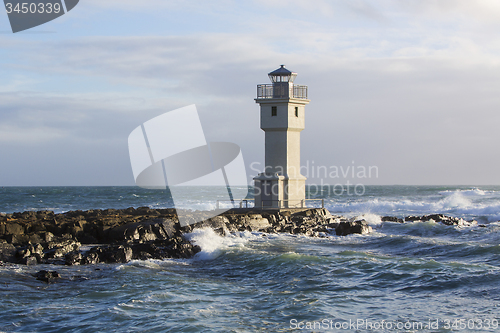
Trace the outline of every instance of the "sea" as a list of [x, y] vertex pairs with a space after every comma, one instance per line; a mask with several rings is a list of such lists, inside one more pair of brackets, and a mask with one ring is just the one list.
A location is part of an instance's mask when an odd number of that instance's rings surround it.
[[[223, 237], [208, 229], [198, 229], [186, 236], [203, 250], [192, 259], [135, 260], [125, 264], [106, 264], [79, 266], [28, 266], [9, 264], [0, 267], [0, 332], [495, 332], [500, 330], [500, 186], [367, 186], [360, 190], [346, 188], [341, 191], [327, 186], [320, 189], [307, 187], [308, 205], [313, 207], [325, 206], [332, 214], [366, 220], [374, 230], [370, 234], [341, 236], [326, 234], [322, 237], [254, 232], [239, 232]], [[0, 212], [8, 213], [32, 210], [52, 210], [58, 213], [75, 210], [137, 207], [166, 208], [175, 205], [167, 191], [143, 189], [136, 187], [0, 187]], [[215, 196], [206, 188], [186, 188], [184, 194], [175, 200], [195, 210], [216, 208], [218, 198], [224, 198], [224, 190]], [[470, 226], [448, 226], [434, 222], [380, 222], [383, 216], [403, 217], [436, 213], [478, 221]], [[50, 285], [37, 280], [31, 275], [41, 269], [58, 271], [62, 278]]]

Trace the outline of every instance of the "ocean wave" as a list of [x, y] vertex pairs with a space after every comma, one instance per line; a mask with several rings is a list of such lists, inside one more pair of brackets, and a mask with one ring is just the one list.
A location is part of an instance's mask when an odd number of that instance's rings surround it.
[[483, 196], [487, 194], [488, 193], [494, 193], [494, 191], [487, 191], [476, 188], [472, 188], [474, 189], [470, 189], [464, 190], [463, 189], [451, 190], [439, 191], [438, 193], [442, 195], [452, 195], [458, 193], [465, 196]]
[[[489, 200], [476, 202], [470, 197], [459, 191], [456, 191], [437, 200], [431, 197], [403, 198], [394, 197], [386, 198], [363, 198], [356, 201], [349, 201], [329, 200], [325, 203], [326, 207], [330, 212], [344, 215], [351, 217], [370, 214], [381, 215], [394, 215], [400, 217], [411, 215], [423, 215], [435, 213], [440, 213], [451, 216], [480, 219], [485, 219], [489, 222], [500, 220], [500, 199], [496, 198]], [[378, 222], [372, 219], [374, 224]]]
[[376, 227], [381, 225], [383, 223], [380, 215], [370, 213], [366, 213], [366, 214], [359, 215], [355, 217], [355, 220], [359, 220], [364, 219], [369, 225], [374, 226]]
[[200, 246], [201, 251], [195, 255], [195, 259], [202, 260], [211, 260], [220, 256], [226, 249], [233, 248], [243, 247], [248, 241], [256, 236], [248, 232], [243, 232], [229, 235], [224, 237], [219, 235], [211, 228], [204, 228], [200, 229], [197, 229], [192, 232], [184, 235], [186, 238], [196, 245]]
[[116, 270], [121, 270], [135, 268], [161, 269], [164, 269], [165, 267], [178, 266], [183, 266], [190, 265], [192, 259], [183, 259], [181, 258], [177, 259], [169, 258], [167, 259], [152, 259], [142, 260], [136, 259], [132, 260], [125, 264], [121, 264], [115, 267]]

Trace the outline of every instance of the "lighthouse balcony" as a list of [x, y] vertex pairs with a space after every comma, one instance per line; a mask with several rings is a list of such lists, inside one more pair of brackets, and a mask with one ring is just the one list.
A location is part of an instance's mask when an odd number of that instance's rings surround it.
[[287, 98], [308, 99], [308, 87], [304, 85], [284, 84], [278, 84], [261, 84], [257, 86], [257, 99]]

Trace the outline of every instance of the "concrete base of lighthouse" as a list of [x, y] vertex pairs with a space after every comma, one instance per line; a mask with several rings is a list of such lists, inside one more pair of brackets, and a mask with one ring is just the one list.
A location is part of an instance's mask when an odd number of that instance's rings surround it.
[[262, 208], [301, 208], [305, 207], [305, 184], [306, 178], [301, 175], [297, 178], [290, 178], [277, 173], [273, 174], [262, 173], [254, 178], [255, 194], [255, 207]]

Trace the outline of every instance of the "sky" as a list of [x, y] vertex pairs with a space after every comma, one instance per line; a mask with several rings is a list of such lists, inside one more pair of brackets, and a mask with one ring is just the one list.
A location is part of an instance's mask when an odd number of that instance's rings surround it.
[[[348, 181], [368, 185], [499, 185], [500, 97], [500, 2], [496, 0], [320, 0], [310, 1], [286, 0], [214, 1], [191, 0], [82, 0], [72, 11], [53, 21], [26, 31], [12, 34], [6, 12], [0, 14], [0, 186], [93, 186], [134, 185], [127, 144], [128, 135], [144, 122], [169, 111], [192, 104], [197, 106], [207, 141], [231, 142], [240, 145], [250, 179], [264, 167], [264, 132], [260, 129], [259, 106], [255, 101], [257, 84], [270, 83], [266, 74], [282, 65], [299, 74], [294, 83], [309, 86], [310, 103], [306, 108], [306, 127], [301, 136], [301, 158], [309, 184], [344, 184]], [[329, 171], [326, 177], [312, 174], [320, 165]], [[356, 170], [355, 177], [341, 175], [352, 168]], [[357, 174], [372, 167], [372, 174]]]

